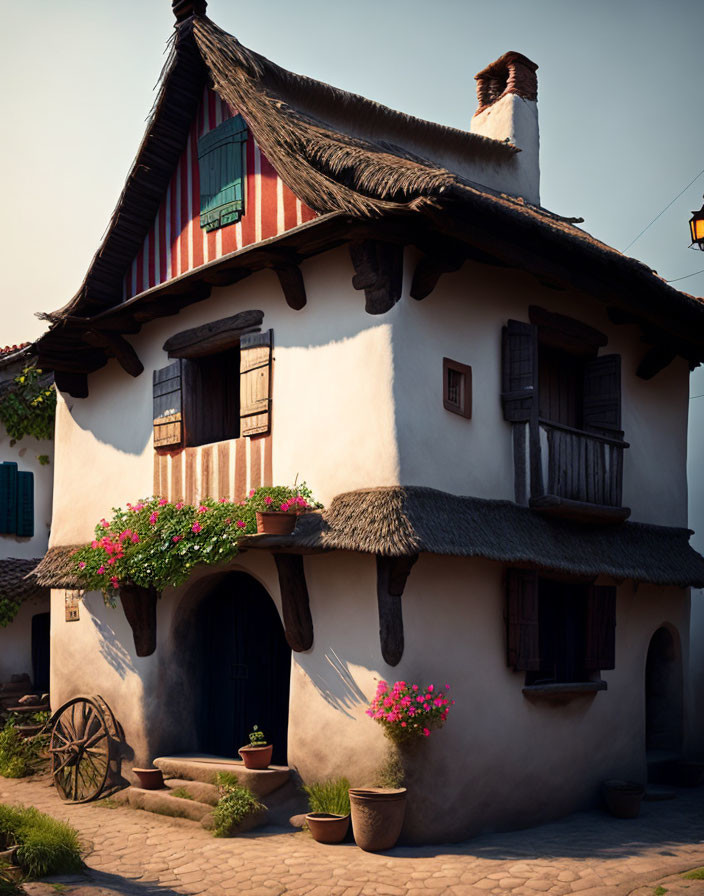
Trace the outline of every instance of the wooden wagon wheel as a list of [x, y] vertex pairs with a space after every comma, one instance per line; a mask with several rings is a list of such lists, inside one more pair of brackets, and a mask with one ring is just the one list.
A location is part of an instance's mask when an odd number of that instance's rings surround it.
[[52, 759], [52, 772], [56, 788], [62, 799], [76, 803], [89, 801], [98, 797], [103, 790], [114, 762], [119, 730], [111, 710], [100, 696], [85, 697], [81, 696], [69, 700], [58, 709], [51, 719], [51, 735], [49, 749]]

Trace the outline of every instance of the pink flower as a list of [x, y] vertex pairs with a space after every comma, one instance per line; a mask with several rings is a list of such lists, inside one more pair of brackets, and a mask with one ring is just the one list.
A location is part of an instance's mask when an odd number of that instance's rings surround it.
[[290, 506], [288, 503], [284, 502], [280, 505], [280, 510], [284, 512], [288, 511]]
[[114, 565], [116, 561], [116, 557], [110, 557], [107, 562], [108, 562], [108, 565]]
[[427, 689], [429, 693], [433, 692], [434, 688], [433, 684], [429, 685]]
[[246, 527], [246, 523], [242, 520], [238, 520], [236, 523], [236, 526], [241, 529], [245, 528]]
[[270, 505], [272, 504], [272, 499], [270, 496], [266, 496], [264, 500], [265, 504]]
[[98, 541], [94, 540], [91, 542], [91, 546], [93, 549], [97, 549], [99, 546], [99, 545]]
[[80, 569], [84, 569], [86, 567], [86, 563], [82, 561], [80, 562], [79, 563], [79, 567]]
[[450, 685], [448, 684], [446, 684], [445, 687], [446, 689], [450, 689]]
[[208, 507], [204, 505], [200, 505], [197, 510], [198, 513], [204, 513], [208, 511]]
[[183, 536], [175, 535], [174, 537], [173, 535], [172, 542], [174, 543], [178, 543], [181, 539], [182, 541]]
[[156, 524], [159, 515], [157, 511], [155, 511], [150, 515], [149, 519], [149, 523], [153, 525]]
[[122, 531], [119, 536], [119, 541], [122, 542], [127, 539], [132, 535], [131, 529], [127, 529]]
[[416, 691], [418, 690], [418, 685], [416, 684], [415, 683], [412, 687], [413, 690]]
[[227, 503], [228, 499], [224, 497], [222, 497], [219, 499], [219, 503], [223, 504], [226, 503]]
[[110, 580], [113, 587], [114, 588], [118, 588], [119, 584], [118, 580], [116, 576], [112, 576]]
[[195, 523], [194, 523], [192, 527], [192, 531], [197, 534], [198, 533], [202, 530], [202, 526], [197, 522]]
[[255, 493], [255, 489], [251, 489], [249, 492], [249, 497], [253, 497]]
[[97, 574], [101, 575], [105, 573], [105, 567], [102, 565], [98, 568], [97, 573]]
[[136, 532], [132, 534], [131, 539], [132, 543], [136, 544], [139, 543], [140, 539], [138, 533], [136, 533]]
[[430, 731], [428, 728], [424, 728], [423, 731], [423, 735], [427, 737], [430, 733]]
[[103, 528], [109, 528], [109, 524], [104, 518], [102, 519], [101, 519], [100, 523]]
[[184, 507], [184, 503], [182, 502], [178, 502], [175, 506], [176, 509], [179, 510], [183, 508]]
[[401, 727], [407, 727], [407, 723], [404, 721], [405, 722], [401, 722]]

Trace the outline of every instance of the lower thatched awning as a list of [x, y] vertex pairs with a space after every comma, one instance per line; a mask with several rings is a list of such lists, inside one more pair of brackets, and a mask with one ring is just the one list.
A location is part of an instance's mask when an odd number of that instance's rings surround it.
[[5, 558], [0, 560], [0, 596], [19, 602], [41, 590], [42, 586], [33, 574], [40, 561], [36, 559]]
[[[365, 489], [337, 495], [325, 511], [302, 515], [292, 536], [247, 536], [241, 539], [241, 548], [303, 553], [340, 550], [399, 557], [425, 552], [441, 555], [484, 558], [498, 562], [585, 576], [605, 575], [660, 585], [704, 587], [704, 558], [690, 547], [688, 529], [627, 522], [618, 526], [598, 527], [547, 518], [514, 502], [457, 496], [430, 488], [411, 486]], [[38, 582], [46, 587], [79, 588], [71, 555], [77, 545], [51, 548], [34, 571]]]

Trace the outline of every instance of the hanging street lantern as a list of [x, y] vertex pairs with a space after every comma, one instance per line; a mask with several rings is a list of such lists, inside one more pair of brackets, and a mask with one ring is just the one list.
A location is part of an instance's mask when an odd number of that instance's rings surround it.
[[700, 250], [704, 251], [704, 204], [699, 211], [692, 211], [692, 217], [689, 222], [692, 244], [692, 246], [698, 246]]

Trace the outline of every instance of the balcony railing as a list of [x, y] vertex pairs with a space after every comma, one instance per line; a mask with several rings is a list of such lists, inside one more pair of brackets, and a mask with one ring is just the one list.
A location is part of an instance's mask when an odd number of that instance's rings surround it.
[[531, 507], [551, 514], [585, 520], [618, 522], [627, 518], [631, 510], [622, 506], [623, 453], [629, 444], [618, 439], [580, 430], [561, 424], [540, 419], [537, 426], [537, 438], [535, 432], [530, 433], [526, 474], [529, 481], [526, 491]]

